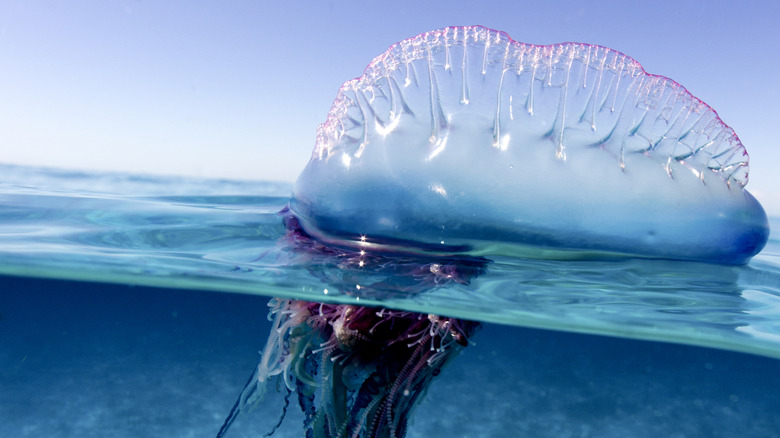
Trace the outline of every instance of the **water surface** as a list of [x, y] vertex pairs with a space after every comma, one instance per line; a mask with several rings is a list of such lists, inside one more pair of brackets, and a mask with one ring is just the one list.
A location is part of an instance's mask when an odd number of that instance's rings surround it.
[[[632, 259], [592, 261], [552, 261], [497, 257], [490, 259], [486, 273], [466, 284], [455, 282], [413, 293], [376, 277], [389, 275], [375, 265], [351, 266], [325, 258], [313, 259], [280, 240], [286, 231], [278, 212], [286, 206], [290, 185], [253, 182], [213, 181], [36, 171], [28, 168], [4, 167], [0, 193], [0, 270], [1, 274], [290, 297], [306, 300], [376, 305], [503, 324], [685, 343], [780, 357], [780, 242], [775, 232], [766, 248], [746, 266], [738, 267], [676, 261]], [[777, 218], [772, 220], [773, 230], [780, 228]], [[396, 260], [384, 258], [380, 263], [389, 264]]]

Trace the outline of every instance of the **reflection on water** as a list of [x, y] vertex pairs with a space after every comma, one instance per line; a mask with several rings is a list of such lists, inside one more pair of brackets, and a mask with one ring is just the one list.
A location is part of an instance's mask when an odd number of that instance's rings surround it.
[[[427, 278], [437, 287], [425, 293], [410, 293], [421, 287], [415, 275], [399, 275], [419, 264], [417, 259], [372, 253], [356, 256], [299, 251], [301, 243], [284, 239], [286, 230], [281, 210], [285, 207], [290, 187], [278, 184], [138, 178], [84, 174], [60, 174], [6, 166], [0, 186], [0, 273], [7, 274], [259, 294], [318, 302], [368, 305], [488, 322], [701, 345], [780, 357], [777, 298], [780, 294], [780, 242], [773, 235], [764, 251], [743, 268], [684, 262], [634, 259], [577, 261], [546, 261], [505, 257], [457, 259], [429, 262]], [[470, 281], [445, 281], [449, 262], [457, 263]]]

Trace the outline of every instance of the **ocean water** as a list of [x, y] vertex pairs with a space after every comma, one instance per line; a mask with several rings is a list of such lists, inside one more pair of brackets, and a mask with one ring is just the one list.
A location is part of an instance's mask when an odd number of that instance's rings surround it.
[[[485, 261], [484, 269], [461, 282], [424, 283], [404, 269], [409, 260], [374, 257], [360, 267], [343, 258], [313, 254], [288, 241], [279, 211], [285, 206], [291, 185], [71, 172], [0, 165], [0, 436], [39, 437], [213, 437], [258, 361], [270, 329], [266, 303], [271, 296], [388, 307], [485, 321], [474, 342], [435, 380], [411, 421], [409, 437], [658, 437], [772, 437], [780, 435], [780, 285], [780, 221], [773, 217], [770, 243], [748, 266], [738, 267], [639, 259], [553, 262], [502, 257]], [[237, 421], [230, 436], [261, 436], [276, 423], [282, 411], [282, 396], [277, 394]], [[293, 405], [276, 437], [302, 436], [302, 416]]]

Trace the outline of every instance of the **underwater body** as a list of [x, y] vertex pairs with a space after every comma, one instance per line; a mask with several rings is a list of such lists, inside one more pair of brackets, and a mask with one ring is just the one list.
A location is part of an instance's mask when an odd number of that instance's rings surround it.
[[[289, 195], [290, 187], [225, 181], [158, 180], [119, 175], [87, 175], [5, 167], [1, 273], [12, 276], [99, 282], [122, 297], [109, 283], [272, 296], [270, 335], [254, 370], [221, 426], [198, 429], [194, 436], [283, 435], [292, 421], [295, 435], [334, 436], [604, 436], [649, 433], [679, 436], [745, 434], [770, 437], [777, 430], [770, 393], [778, 355], [778, 253], [763, 209], [747, 191], [747, 156], [738, 138], [712, 110], [671, 80], [646, 74], [632, 59], [604, 48], [581, 45], [531, 46], [518, 44], [501, 33], [475, 26], [430, 32], [395, 45], [370, 65], [363, 77], [345, 84], [319, 134], [313, 157]], [[226, 382], [209, 373], [191, 371], [184, 360], [175, 375], [190, 377], [183, 398], [203, 386], [206, 399]], [[122, 428], [143, 427], [144, 412], [171, 419], [152, 402], [137, 410], [125, 401], [120, 410], [136, 416]], [[473, 359], [448, 389], [436, 389], [437, 382], [470, 353]], [[24, 280], [8, 276], [10, 307], [22, 310]], [[224, 331], [221, 341], [204, 334], [184, 336], [224, 346], [240, 329]], [[45, 280], [27, 280], [34, 290], [74, 286]], [[225, 363], [202, 353], [192, 364]], [[24, 376], [28, 355], [10, 369]], [[451, 73], [451, 54], [461, 61], [461, 71]], [[529, 155], [537, 169], [518, 172]], [[109, 405], [133, 398], [116, 391]], [[485, 90], [475, 90], [471, 78], [481, 76]], [[471, 166], [483, 154], [493, 154], [482, 166]], [[160, 376], [146, 369], [124, 375]], [[492, 111], [485, 111], [485, 94], [493, 97]], [[703, 376], [700, 367], [727, 374]], [[459, 87], [440, 86], [450, 75]], [[522, 124], [513, 116], [521, 109], [527, 112]], [[487, 350], [478, 350], [488, 331]], [[231, 322], [225, 313], [217, 326]]]

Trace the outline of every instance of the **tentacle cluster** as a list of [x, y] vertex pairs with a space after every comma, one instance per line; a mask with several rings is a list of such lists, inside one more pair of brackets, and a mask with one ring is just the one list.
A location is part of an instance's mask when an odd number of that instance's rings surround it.
[[269, 304], [274, 325], [258, 369], [239, 400], [239, 409], [243, 410], [260, 400], [274, 378], [281, 379], [288, 390], [297, 393], [299, 405], [305, 415], [304, 425], [307, 438], [346, 437], [372, 437], [393, 438], [405, 436], [409, 415], [432, 380], [469, 340], [478, 327], [478, 323], [433, 315], [349, 305], [337, 305], [275, 298]]

